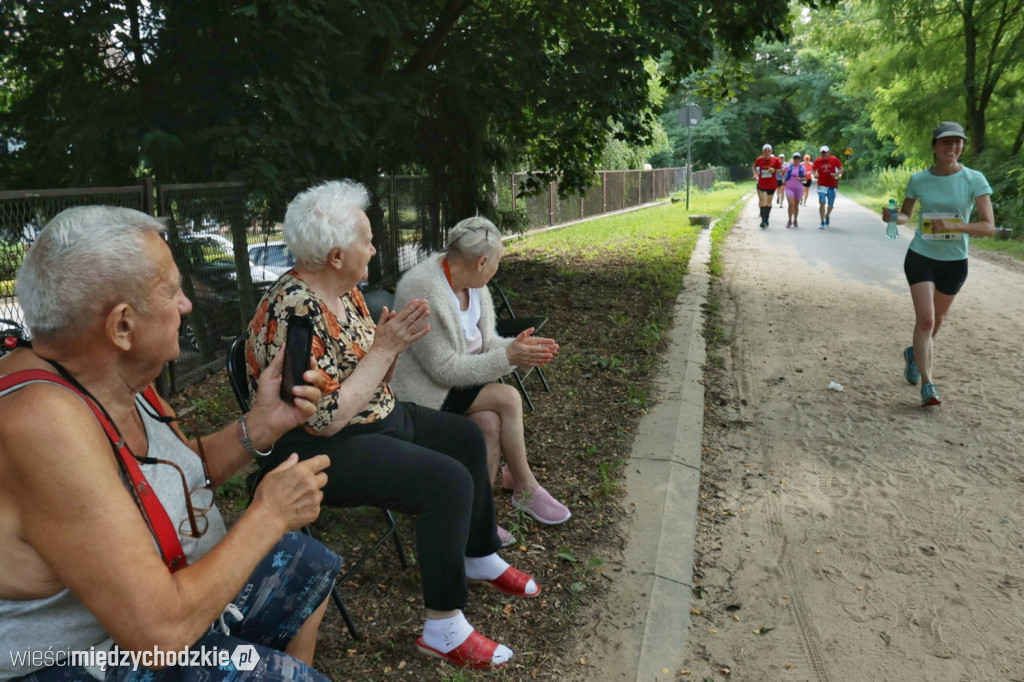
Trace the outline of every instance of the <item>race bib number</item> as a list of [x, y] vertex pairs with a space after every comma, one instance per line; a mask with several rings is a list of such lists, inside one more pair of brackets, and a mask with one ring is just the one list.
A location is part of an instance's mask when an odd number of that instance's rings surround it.
[[762, 168], [761, 173], [762, 177], [767, 178], [773, 177], [775, 173], [774, 169], [768, 168]]
[[922, 239], [929, 240], [955, 240], [963, 238], [963, 233], [957, 232], [950, 233], [950, 232], [933, 233], [932, 221], [941, 219], [946, 224], [962, 223], [962, 220], [957, 213], [921, 213], [921, 233]]

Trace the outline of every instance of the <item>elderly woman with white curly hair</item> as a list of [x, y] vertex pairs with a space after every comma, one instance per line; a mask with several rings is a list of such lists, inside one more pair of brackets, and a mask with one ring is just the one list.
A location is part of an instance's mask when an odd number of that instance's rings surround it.
[[[502, 473], [503, 485], [513, 490], [512, 504], [543, 524], [561, 524], [571, 517], [570, 511], [539, 484], [528, 463], [524, 434], [522, 400], [516, 388], [496, 381], [517, 367], [535, 367], [549, 363], [559, 349], [553, 339], [534, 336], [534, 329], [527, 329], [513, 339], [497, 335], [495, 310], [487, 285], [497, 271], [503, 252], [500, 232], [492, 222], [480, 216], [461, 220], [449, 233], [447, 251], [429, 256], [403, 275], [396, 289], [396, 307], [420, 297], [428, 300], [432, 313], [432, 333], [412, 345], [399, 365], [392, 383], [400, 395], [415, 402], [447, 412], [466, 415], [480, 426], [487, 443], [489, 472], [494, 481], [501, 458], [508, 462]], [[499, 526], [499, 535], [504, 545], [514, 542], [512, 535]]]
[[311, 355], [324, 380], [324, 392], [313, 417], [278, 440], [266, 459], [269, 467], [294, 450], [302, 459], [326, 452], [332, 457], [323, 502], [338, 506], [371, 505], [416, 515], [415, 543], [422, 577], [426, 622], [417, 644], [420, 650], [466, 667], [483, 668], [506, 664], [513, 651], [477, 633], [461, 612], [467, 602], [467, 580], [481, 581], [508, 595], [534, 598], [542, 590], [535, 580], [501, 559], [484, 440], [479, 429], [470, 419], [400, 400], [388, 385], [400, 353], [430, 331], [428, 303], [417, 298], [396, 311], [384, 309], [375, 324], [357, 285], [367, 277], [367, 265], [376, 252], [367, 215], [369, 196], [363, 185], [350, 181], [331, 181], [303, 191], [288, 206], [282, 230], [296, 267], [279, 278], [263, 297], [249, 328], [246, 353], [251, 385], [255, 385], [285, 340], [288, 324], [297, 317], [309, 319], [314, 333]]

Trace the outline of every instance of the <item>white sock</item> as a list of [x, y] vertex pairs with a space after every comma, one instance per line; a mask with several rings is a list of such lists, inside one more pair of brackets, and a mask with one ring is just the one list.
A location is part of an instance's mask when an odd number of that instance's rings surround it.
[[510, 565], [496, 553], [491, 554], [483, 557], [465, 557], [465, 568], [467, 578], [471, 580], [493, 580], [501, 576]]
[[443, 653], [447, 653], [461, 645], [470, 635], [474, 629], [468, 622], [461, 610], [456, 616], [440, 619], [426, 619], [423, 631], [423, 640], [425, 644]]
[[[424, 644], [445, 654], [460, 646], [473, 633], [474, 629], [468, 622], [461, 610], [455, 617], [441, 619], [426, 619], [423, 631], [423, 640]], [[507, 662], [513, 655], [511, 649], [499, 643], [491, 658], [492, 663], [496, 665]]]

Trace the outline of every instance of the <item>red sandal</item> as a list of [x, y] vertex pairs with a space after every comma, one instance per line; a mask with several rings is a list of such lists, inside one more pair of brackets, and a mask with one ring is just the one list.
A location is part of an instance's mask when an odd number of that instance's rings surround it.
[[[541, 592], [541, 587], [536, 582], [533, 577], [520, 571], [513, 566], [509, 566], [496, 580], [481, 580], [475, 582], [482, 582], [503, 593], [515, 596], [530, 598], [538, 596]], [[527, 584], [533, 579], [537, 590], [533, 593], [526, 593]]]
[[439, 650], [425, 644], [422, 637], [417, 638], [416, 644], [421, 653], [440, 658], [456, 665], [473, 669], [479, 669], [504, 666], [508, 661], [493, 664], [493, 656], [499, 644], [474, 630], [464, 642], [447, 653], [443, 653]]

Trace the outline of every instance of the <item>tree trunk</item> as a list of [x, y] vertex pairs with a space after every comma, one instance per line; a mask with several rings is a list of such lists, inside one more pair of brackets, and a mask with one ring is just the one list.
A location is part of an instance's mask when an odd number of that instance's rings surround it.
[[965, 0], [960, 7], [964, 28], [965, 64], [964, 74], [965, 114], [968, 135], [970, 140], [969, 153], [971, 159], [975, 158], [984, 150], [986, 141], [985, 136], [986, 130], [984, 106], [979, 97], [978, 68], [978, 43], [979, 33], [974, 12], [974, 0]]

